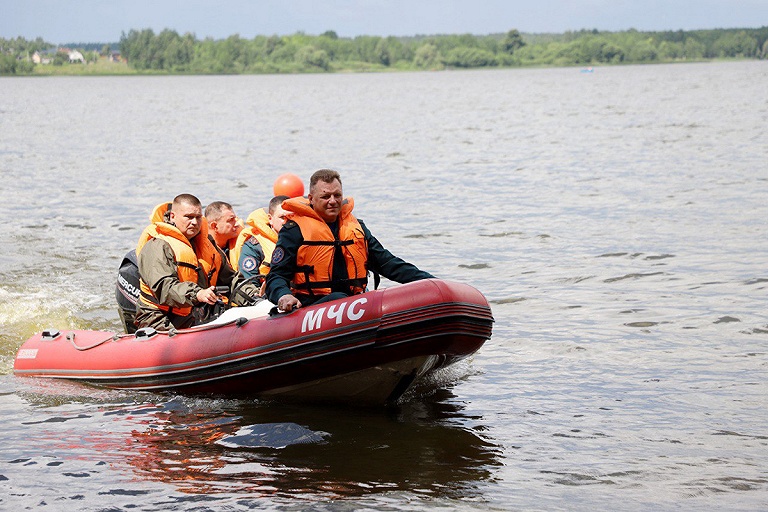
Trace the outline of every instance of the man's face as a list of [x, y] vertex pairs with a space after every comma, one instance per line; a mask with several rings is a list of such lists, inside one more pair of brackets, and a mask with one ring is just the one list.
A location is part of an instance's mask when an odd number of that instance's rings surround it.
[[202, 210], [200, 206], [195, 206], [185, 203], [181, 203], [173, 206], [172, 210], [170, 214], [170, 219], [176, 226], [186, 237], [187, 239], [191, 239], [199, 233], [201, 229], [202, 215]]
[[318, 181], [308, 195], [308, 199], [312, 205], [314, 210], [321, 218], [327, 222], [334, 222], [337, 218], [340, 212], [343, 198], [341, 183], [335, 179], [330, 184], [322, 181]]
[[237, 221], [237, 218], [233, 210], [225, 208], [221, 209], [221, 215], [218, 220], [209, 222], [211, 229], [217, 236], [228, 240], [237, 237], [241, 229], [241, 228]]
[[269, 213], [269, 223], [271, 227], [276, 231], [274, 232], [279, 232], [283, 226], [287, 219], [287, 213], [279, 204], [271, 215]]

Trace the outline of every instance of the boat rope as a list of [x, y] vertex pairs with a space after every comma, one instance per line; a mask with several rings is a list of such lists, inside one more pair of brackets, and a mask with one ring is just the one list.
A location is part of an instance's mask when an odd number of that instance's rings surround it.
[[69, 340], [73, 347], [79, 351], [83, 351], [91, 349], [96, 347], [108, 341], [114, 340], [115, 336], [111, 336], [86, 347], [82, 347], [78, 346], [75, 342], [75, 332], [71, 332], [66, 335], [67, 340]]
[[[247, 323], [248, 319], [244, 317], [239, 317], [228, 322], [219, 324], [209, 325], [205, 324], [191, 328], [178, 330], [173, 328], [167, 332], [169, 338], [179, 334], [202, 331], [223, 327], [235, 324], [239, 327]], [[75, 343], [75, 338], [76, 334], [71, 332], [66, 335], [66, 338], [76, 350], [81, 351], [89, 350], [99, 346], [109, 341], [117, 341], [123, 338], [134, 336], [130, 334], [115, 334], [107, 338], [98, 341], [88, 346], [83, 347], [79, 346]]]

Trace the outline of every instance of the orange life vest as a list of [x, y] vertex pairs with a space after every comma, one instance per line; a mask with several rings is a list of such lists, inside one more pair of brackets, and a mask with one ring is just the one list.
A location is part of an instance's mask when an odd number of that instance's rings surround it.
[[157, 205], [153, 210], [149, 217], [150, 223], [161, 222], [168, 222], [170, 218], [166, 216], [171, 210], [172, 206], [172, 202], [164, 202]]
[[240, 233], [234, 246], [230, 251], [230, 260], [233, 264], [233, 268], [237, 269], [243, 246], [248, 239], [253, 238], [260, 244], [264, 255], [264, 259], [259, 268], [259, 274], [265, 275], [269, 272], [272, 254], [276, 244], [278, 233], [270, 226], [268, 214], [263, 207], [254, 211], [248, 216], [245, 226]]
[[[233, 251], [236, 245], [236, 238], [233, 238], [227, 241], [226, 247], [222, 248], [223, 252], [228, 255], [228, 260], [231, 266], [234, 270], [238, 270], [237, 269], [238, 260], [233, 258]], [[238, 257], [239, 259], [239, 254]]]
[[[225, 247], [221, 247], [222, 252], [227, 255], [227, 259], [233, 269], [237, 271], [237, 266], [238, 262], [237, 259], [233, 259], [233, 254], [232, 252], [236, 245], [237, 237], [227, 240]], [[207, 227], [210, 233], [210, 226], [208, 225], [208, 221], [204, 216], [203, 222]], [[236, 218], [236, 221], [242, 229], [243, 223], [240, 218]], [[238, 258], [239, 258], [239, 253], [237, 254]], [[214, 241], [215, 244], [215, 238]]]
[[330, 227], [313, 209], [306, 198], [300, 197], [283, 201], [283, 209], [294, 213], [293, 219], [299, 226], [304, 240], [297, 253], [296, 270], [292, 284], [292, 293], [326, 295], [331, 292], [332, 280], [333, 262], [337, 247], [341, 247], [346, 265], [348, 277], [347, 283], [354, 294], [365, 292], [367, 284], [367, 270], [368, 248], [364, 232], [359, 222], [351, 213], [354, 206], [354, 200], [350, 197], [344, 199], [338, 219], [339, 227], [338, 239], [335, 239]]
[[[201, 226], [201, 232], [190, 241], [176, 226], [162, 221], [155, 221], [142, 231], [137, 246], [136, 253], [138, 257], [145, 244], [153, 238], [161, 239], [171, 246], [176, 261], [179, 280], [183, 282], [205, 282], [209, 286], [215, 286], [222, 262], [218, 251], [209, 240], [208, 235], [207, 225], [204, 221]], [[171, 307], [160, 303], [147, 283], [141, 277], [140, 284], [142, 304], [181, 316], [188, 316], [192, 311], [192, 306], [178, 307]], [[150, 218], [154, 220], [156, 211], [165, 204], [156, 207], [155, 212]]]

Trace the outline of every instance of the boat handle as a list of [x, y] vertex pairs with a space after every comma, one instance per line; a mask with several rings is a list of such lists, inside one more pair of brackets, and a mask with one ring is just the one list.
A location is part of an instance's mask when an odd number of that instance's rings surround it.
[[149, 327], [144, 327], [136, 330], [134, 334], [136, 340], [139, 341], [146, 340], [158, 334], [156, 329]]

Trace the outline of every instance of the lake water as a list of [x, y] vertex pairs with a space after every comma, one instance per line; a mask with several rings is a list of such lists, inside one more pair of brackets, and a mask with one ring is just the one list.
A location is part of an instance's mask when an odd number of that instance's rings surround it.
[[[766, 510], [768, 504], [768, 63], [759, 61], [599, 68], [588, 74], [574, 68], [461, 72], [273, 76], [0, 78], [0, 193], [4, 220], [0, 234], [0, 510], [106, 510]], [[304, 406], [115, 391], [12, 376], [13, 359], [21, 342], [44, 327], [118, 329], [114, 285], [118, 261], [135, 243], [153, 206], [186, 191], [204, 201], [227, 200], [242, 217], [268, 202], [275, 177], [289, 171], [305, 178], [322, 166], [338, 169], [359, 215], [388, 249], [438, 276], [474, 285], [490, 299], [496, 321], [493, 336], [474, 358], [441, 375], [437, 393], [415, 392], [398, 408], [382, 410]], [[215, 442], [244, 428], [283, 436], [286, 426], [300, 426], [324, 436], [324, 442], [232, 448]]]

